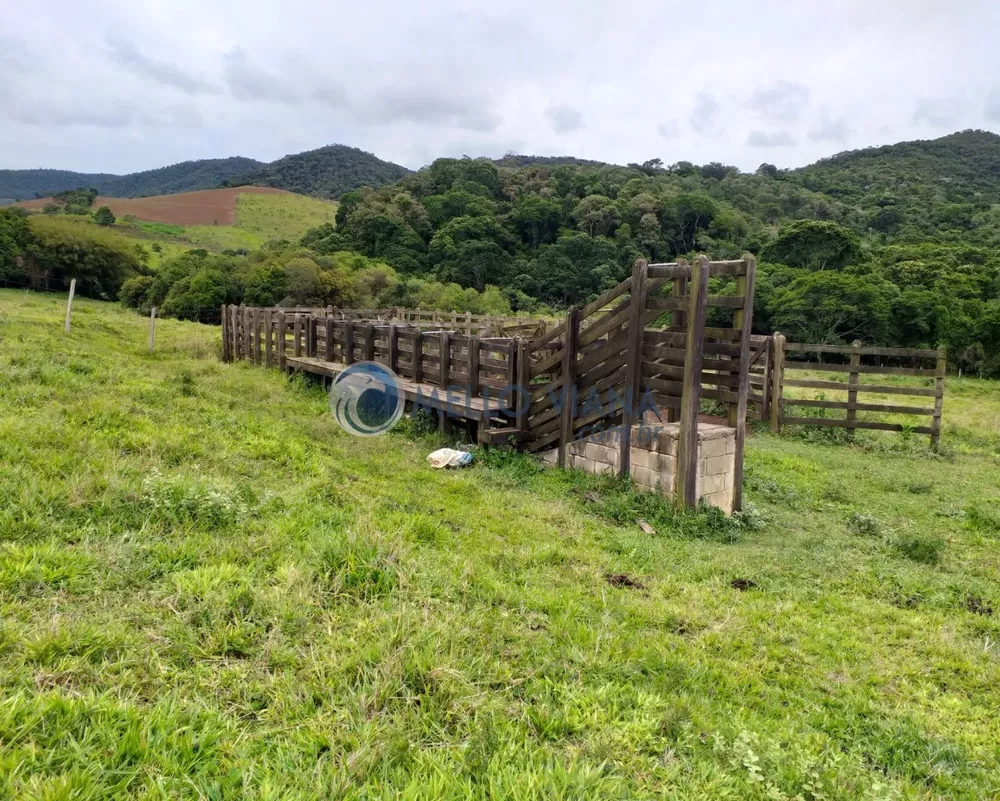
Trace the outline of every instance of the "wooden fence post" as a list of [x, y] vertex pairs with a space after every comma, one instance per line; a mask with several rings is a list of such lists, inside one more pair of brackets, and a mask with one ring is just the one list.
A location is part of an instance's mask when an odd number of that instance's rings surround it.
[[222, 303], [221, 310], [222, 344], [222, 358], [224, 363], [231, 362], [230, 349], [230, 342], [228, 328], [228, 318], [226, 305]]
[[471, 311], [467, 311], [465, 316], [466, 322], [466, 335], [471, 337], [472, 333], [472, 315]]
[[745, 256], [746, 270], [745, 276], [738, 276], [736, 283], [738, 293], [744, 296], [744, 306], [735, 312], [733, 327], [741, 329], [741, 336], [739, 364], [739, 382], [735, 412], [735, 441], [733, 510], [738, 511], [742, 509], [744, 454], [746, 434], [746, 419], [749, 385], [749, 361], [751, 340], [753, 303], [754, 299], [756, 263], [755, 257], [749, 254]]
[[[854, 440], [856, 432], [857, 411], [856, 407], [858, 395], [857, 390], [848, 390], [848, 407], [846, 417], [847, 423], [846, 427], [848, 440]], [[861, 352], [862, 344], [861, 340], [855, 340], [852, 344], [853, 351], [850, 357], [850, 370], [848, 382], [851, 387], [859, 384], [859, 369], [861, 362]]]
[[238, 307], [233, 303], [228, 309], [229, 320], [232, 340], [230, 353], [231, 361], [236, 361], [239, 357], [239, 342]]
[[567, 448], [573, 437], [573, 424], [576, 408], [575, 388], [579, 331], [579, 309], [572, 305], [567, 312], [562, 368], [563, 384], [563, 395], [558, 453], [558, 465], [561, 469], [566, 467]]
[[243, 310], [244, 338], [244, 356], [247, 361], [253, 361], [253, 342], [252, 311], [244, 305]]
[[286, 339], [286, 324], [285, 313], [282, 309], [277, 316], [277, 326], [278, 366], [283, 372], [286, 367], [286, 349], [285, 345]]
[[423, 382], [423, 333], [421, 329], [417, 328], [413, 334], [412, 370], [414, 383], [419, 384]]
[[450, 334], [446, 331], [441, 331], [439, 337], [439, 385], [444, 389], [448, 388], [450, 377], [450, 360], [451, 356], [450, 349]]
[[773, 339], [774, 356], [772, 368], [771, 390], [772, 394], [770, 408], [770, 427], [772, 433], [780, 433], [782, 410], [782, 397], [784, 374], [785, 346], [786, 338], [779, 332], [775, 332]]
[[345, 321], [345, 341], [344, 346], [345, 366], [349, 366], [354, 363], [354, 324], [350, 321]]
[[324, 360], [327, 362], [334, 362], [334, 322], [332, 314], [328, 314], [324, 320]]
[[373, 324], [367, 324], [365, 330], [364, 357], [366, 361], [375, 361], [375, 330]]
[[388, 334], [388, 364], [389, 368], [394, 374], [398, 374], [398, 331], [396, 322], [392, 322], [389, 327]]
[[273, 329], [274, 313], [271, 308], [264, 310], [264, 327], [265, 359], [265, 365], [269, 367], [273, 366], [274, 361], [273, 352]]
[[761, 422], [769, 422], [770, 414], [771, 390], [773, 355], [773, 336], [768, 336], [765, 341], [764, 350], [762, 355], [764, 360], [762, 371], [761, 397], [760, 418]]
[[253, 312], [254, 340], [254, 362], [261, 365], [261, 342], [263, 311], [257, 307]]
[[628, 340], [626, 355], [626, 375], [624, 389], [625, 400], [622, 412], [622, 421], [619, 437], [619, 475], [623, 477], [630, 475], [631, 431], [633, 420], [639, 407], [641, 389], [642, 355], [647, 289], [648, 263], [645, 259], [637, 259], [633, 265], [630, 292], [630, 304], [627, 336]]
[[707, 257], [699, 256], [692, 268], [686, 338], [685, 358], [683, 371], [676, 486], [676, 503], [683, 508], [696, 507], [697, 495], [698, 449], [698, 421], [700, 408], [702, 364], [705, 332], [709, 263]]
[[517, 392], [517, 428], [522, 432], [528, 432], [528, 419], [530, 411], [530, 369], [529, 340], [518, 337], [517, 342], [516, 355], [517, 361], [517, 386], [511, 390]]
[[467, 366], [468, 392], [467, 407], [471, 407], [471, 402], [473, 398], [478, 398], [480, 391], [479, 371], [480, 359], [480, 342], [478, 336], [470, 336], [468, 339], [468, 359]]
[[155, 343], [155, 328], [157, 307], [153, 306], [151, 309], [150, 318], [150, 322], [148, 340], [148, 350], [151, 355], [154, 351]]
[[73, 301], [75, 296], [76, 278], [72, 278], [69, 291], [64, 327], [64, 333], [68, 334], [71, 329], [71, 310]]
[[947, 366], [946, 351], [945, 346], [939, 346], [936, 367], [934, 413], [932, 419], [931, 447], [935, 450], [939, 449], [946, 371]]

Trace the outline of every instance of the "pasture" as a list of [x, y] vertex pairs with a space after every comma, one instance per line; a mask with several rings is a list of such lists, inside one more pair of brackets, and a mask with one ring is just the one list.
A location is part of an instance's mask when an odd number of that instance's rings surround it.
[[996, 797], [1000, 790], [1000, 444], [996, 436], [1000, 399], [996, 382], [949, 378], [940, 454], [930, 452], [925, 439], [862, 431], [853, 445], [758, 430], [747, 440], [745, 488], [752, 509], [735, 521], [704, 512], [683, 514], [622, 482], [539, 468], [530, 457], [487, 451], [466, 471], [432, 471], [424, 456], [443, 441], [414, 421], [381, 438], [358, 439], [339, 430], [318, 387], [247, 363], [221, 364], [219, 328], [160, 320], [155, 354], [146, 353], [146, 320], [115, 306], [77, 298], [71, 334], [61, 332], [65, 298], [1, 290], [0, 315], [0, 797], [60, 799], [565, 798], [908, 799]]
[[[160, 245], [161, 253], [151, 252], [151, 266], [157, 266], [166, 257], [195, 247], [218, 251], [229, 249], [257, 249], [271, 239], [287, 239], [295, 242], [309, 229], [323, 223], [335, 223], [336, 203], [272, 188], [242, 187], [191, 192], [143, 198], [112, 198], [100, 196], [93, 202], [92, 211], [106, 204], [118, 219], [114, 229], [117, 233], [136, 239], [148, 249], [155, 243]], [[38, 212], [53, 199], [46, 198], [18, 204], [34, 212]], [[137, 218], [132, 224], [123, 220], [128, 214]], [[78, 219], [89, 224], [91, 220], [87, 217]]]

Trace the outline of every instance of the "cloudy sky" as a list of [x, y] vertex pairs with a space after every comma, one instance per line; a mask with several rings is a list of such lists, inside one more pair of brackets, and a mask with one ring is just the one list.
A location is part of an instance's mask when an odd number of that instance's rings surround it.
[[442, 155], [567, 154], [622, 163], [660, 157], [666, 162], [722, 160], [750, 171], [763, 161], [794, 167], [845, 149], [939, 135], [970, 127], [1000, 131], [1000, 56], [993, 40], [1000, 24], [1000, 4], [992, 0], [721, 0], [701, 3], [666, 0], [507, 0], [500, 2], [381, 0], [196, 0], [50, 0], [44, 4], [6, 3], [0, 35], [0, 168], [51, 167], [91, 172], [131, 172], [191, 159], [240, 155], [266, 160], [332, 143], [348, 143], [415, 169]]

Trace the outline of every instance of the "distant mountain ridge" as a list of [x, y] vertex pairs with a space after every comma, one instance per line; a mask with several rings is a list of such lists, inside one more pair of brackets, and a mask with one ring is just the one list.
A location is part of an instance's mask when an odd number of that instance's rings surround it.
[[252, 185], [266, 186], [331, 199], [364, 185], [380, 186], [397, 181], [410, 172], [407, 168], [380, 159], [359, 149], [341, 145], [333, 145], [288, 156], [269, 163], [243, 157], [189, 161], [155, 169], [124, 175], [44, 169], [0, 170], [0, 198], [28, 200], [79, 187], [94, 187], [101, 196], [128, 198], [155, 196], [231, 186]]

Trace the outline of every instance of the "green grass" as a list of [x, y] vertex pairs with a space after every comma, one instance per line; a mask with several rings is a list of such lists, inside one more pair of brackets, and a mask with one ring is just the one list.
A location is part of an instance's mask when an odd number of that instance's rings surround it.
[[325, 223], [334, 223], [338, 204], [298, 194], [269, 194], [245, 193], [240, 195], [237, 202], [236, 227], [246, 232], [266, 238], [282, 238], [294, 241], [300, 238], [310, 229]]
[[147, 321], [110, 305], [77, 299], [71, 335], [62, 334], [63, 297], [1, 291], [0, 313], [0, 797], [37, 799], [592, 798], [744, 799], [987, 798], [1000, 794], [1000, 624], [1000, 462], [986, 435], [968, 442], [962, 434], [998, 413], [997, 385], [956, 383], [946, 402], [943, 456], [919, 447], [840, 446], [757, 433], [747, 443], [747, 493], [757, 512], [740, 521], [684, 514], [618, 483], [538, 468], [531, 459], [492, 452], [464, 471], [432, 471], [424, 459], [437, 440], [413, 423], [381, 439], [350, 438], [336, 427], [320, 389], [262, 368], [218, 362], [219, 330], [171, 320], [158, 321], [156, 354], [146, 354]]
[[186, 226], [186, 238], [192, 243], [191, 247], [200, 247], [217, 251], [228, 249], [238, 250], [242, 249], [253, 250], [258, 248], [266, 242], [268, 238], [233, 226]]

